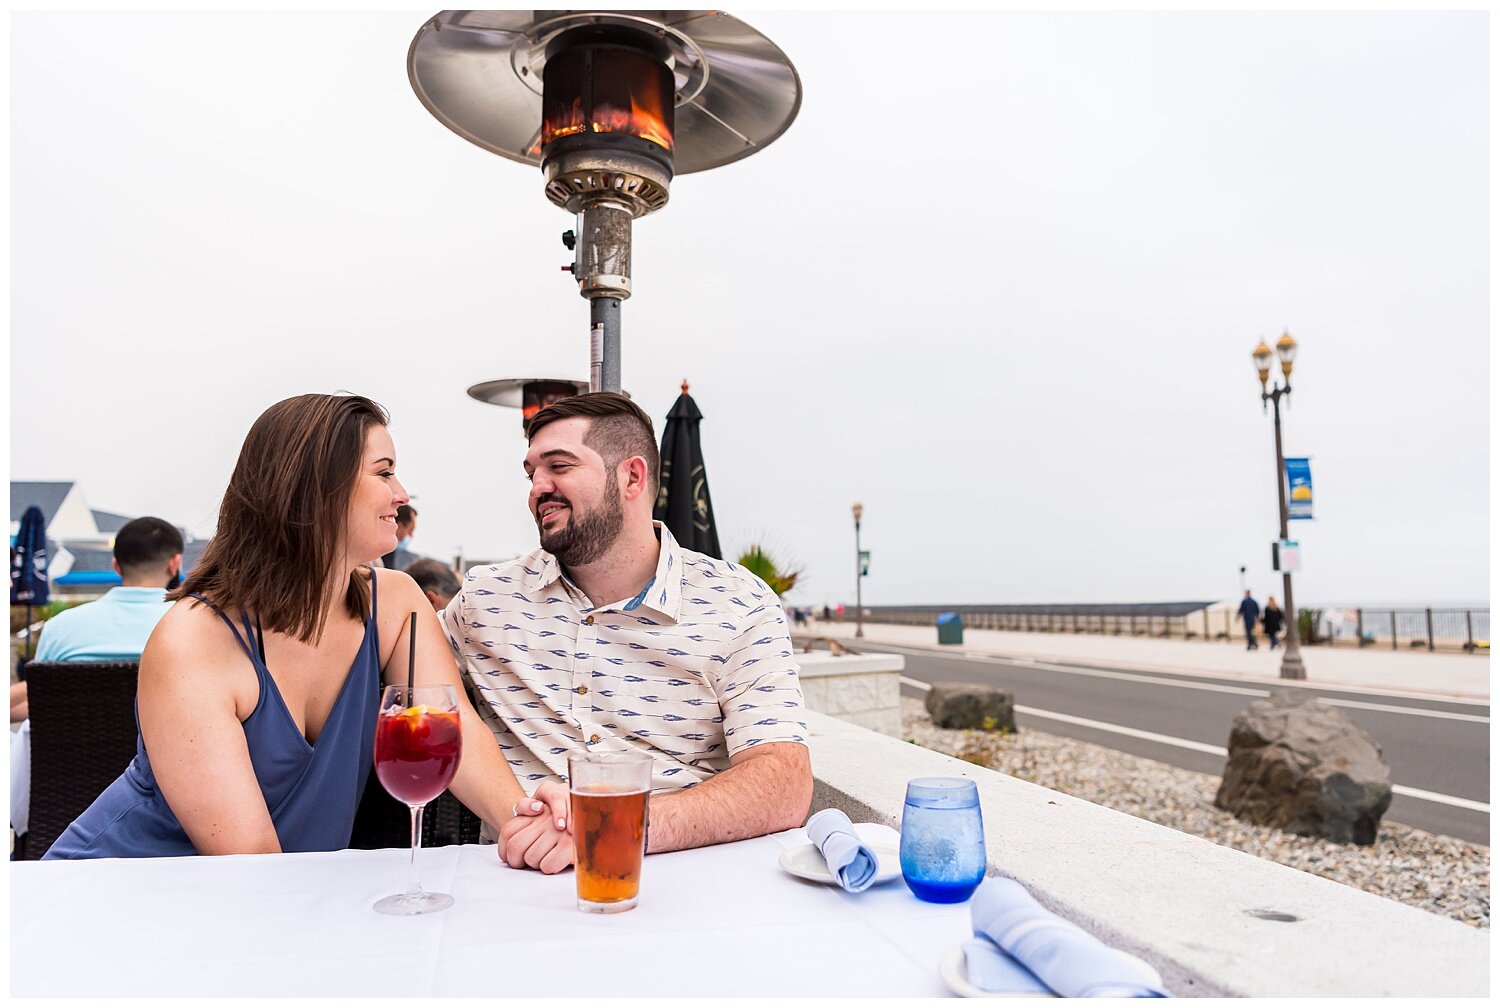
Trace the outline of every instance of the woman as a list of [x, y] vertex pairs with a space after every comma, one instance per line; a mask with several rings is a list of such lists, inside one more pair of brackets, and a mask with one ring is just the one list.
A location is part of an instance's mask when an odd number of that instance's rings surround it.
[[1275, 598], [1272, 596], [1267, 598], [1267, 602], [1262, 615], [1262, 623], [1265, 631], [1268, 635], [1271, 649], [1276, 649], [1278, 636], [1282, 631], [1284, 623], [1284, 615], [1278, 607]]
[[[512, 816], [524, 794], [490, 733], [469, 704], [453, 658], [430, 603], [406, 574], [368, 566], [396, 545], [395, 511], [409, 499], [395, 475], [395, 454], [383, 408], [362, 396], [309, 394], [278, 402], [259, 417], [247, 436], [222, 503], [217, 529], [194, 572], [169, 598], [177, 601], [155, 629], [140, 660], [137, 755], [129, 767], [58, 839], [45, 858], [127, 857], [335, 850], [347, 847], [358, 801], [370, 770], [380, 683], [407, 681], [409, 614], [416, 613], [418, 682], [452, 684], [458, 697], [464, 744], [453, 793], [496, 828]], [[541, 803], [527, 801], [525, 813], [541, 811]]]

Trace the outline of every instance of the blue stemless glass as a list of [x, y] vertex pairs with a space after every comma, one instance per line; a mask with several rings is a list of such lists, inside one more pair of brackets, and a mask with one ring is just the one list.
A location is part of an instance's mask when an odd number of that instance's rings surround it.
[[973, 781], [962, 778], [927, 777], [914, 779], [908, 783], [901, 827], [900, 858], [904, 880], [915, 896], [924, 901], [936, 903], [958, 903], [968, 899], [984, 878], [987, 861], [982, 819], [976, 787]]

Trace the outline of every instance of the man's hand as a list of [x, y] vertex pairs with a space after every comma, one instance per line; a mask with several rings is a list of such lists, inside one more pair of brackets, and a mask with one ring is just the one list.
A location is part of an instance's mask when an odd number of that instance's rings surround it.
[[568, 813], [568, 792], [558, 782], [548, 781], [538, 787], [532, 799], [522, 799], [516, 806], [517, 815], [501, 827], [498, 848], [498, 855], [512, 868], [536, 868], [547, 874], [558, 873], [574, 863], [574, 852]]

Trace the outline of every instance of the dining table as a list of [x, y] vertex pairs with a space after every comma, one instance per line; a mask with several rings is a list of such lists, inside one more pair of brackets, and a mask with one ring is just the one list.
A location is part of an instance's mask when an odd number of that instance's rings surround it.
[[389, 917], [371, 909], [377, 899], [406, 888], [410, 851], [399, 849], [195, 857], [19, 862], [11, 863], [11, 995], [252, 996], [322, 995], [617, 996], [942, 996], [951, 993], [941, 974], [970, 935], [968, 905], [921, 903], [892, 870], [898, 833], [884, 824], [856, 824], [863, 843], [880, 848], [885, 881], [857, 894], [794, 874], [783, 862], [804, 866], [813, 852], [802, 829], [690, 850], [649, 855], [643, 865], [638, 907], [618, 914], [580, 912], [572, 870], [552, 875], [505, 866], [494, 845], [446, 846], [419, 852], [423, 887], [453, 894], [455, 903], [445, 911], [410, 917]]

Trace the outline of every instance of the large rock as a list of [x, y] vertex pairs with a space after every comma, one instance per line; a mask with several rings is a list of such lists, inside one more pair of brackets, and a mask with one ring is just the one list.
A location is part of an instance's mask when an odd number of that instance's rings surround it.
[[927, 693], [925, 704], [933, 723], [940, 728], [953, 729], [1016, 730], [1013, 697], [1009, 691], [978, 683], [940, 683], [932, 686]]
[[1390, 772], [1374, 739], [1340, 712], [1312, 698], [1282, 691], [1255, 702], [1234, 718], [1229, 743], [1228, 760], [1214, 804], [1245, 821], [1302, 835], [1319, 836], [1336, 842], [1369, 845], [1375, 841], [1380, 820], [1392, 800]]

